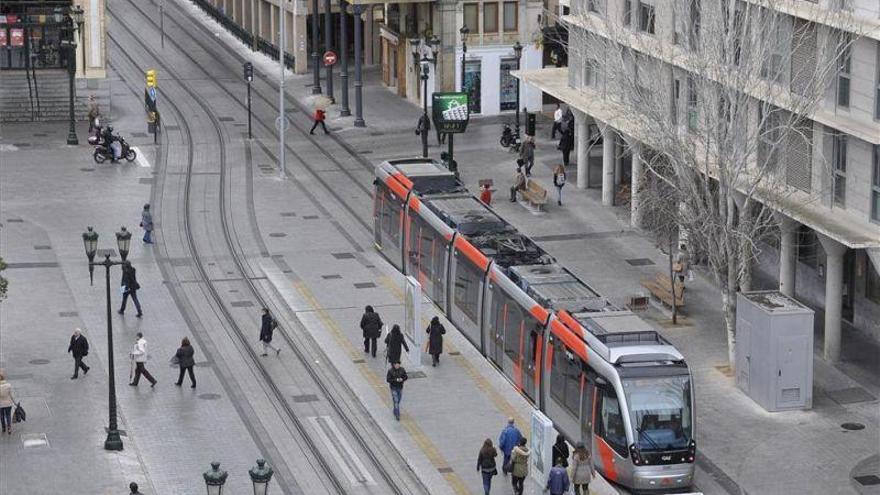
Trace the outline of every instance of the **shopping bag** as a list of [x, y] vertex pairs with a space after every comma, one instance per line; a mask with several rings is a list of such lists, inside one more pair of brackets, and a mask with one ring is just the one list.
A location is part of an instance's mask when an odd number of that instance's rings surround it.
[[16, 408], [13, 414], [13, 422], [18, 423], [26, 421], [26, 412], [19, 402], [16, 404]]

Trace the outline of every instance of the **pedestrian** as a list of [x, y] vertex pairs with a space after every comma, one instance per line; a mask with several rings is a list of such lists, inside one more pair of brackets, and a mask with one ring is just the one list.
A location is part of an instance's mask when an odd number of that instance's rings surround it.
[[567, 468], [569, 464], [568, 460], [570, 453], [569, 448], [563, 435], [559, 434], [556, 439], [556, 441], [552, 448], [552, 459], [562, 459], [562, 467]]
[[88, 355], [89, 346], [86, 337], [81, 334], [81, 328], [75, 328], [69, 344], [68, 353], [72, 353], [75, 362], [74, 373], [71, 377], [71, 379], [77, 379], [79, 370], [83, 370], [84, 375], [88, 373], [90, 367], [83, 362], [83, 358]]
[[391, 368], [388, 371], [386, 375], [386, 381], [389, 385], [391, 393], [393, 405], [393, 414], [398, 422], [400, 419], [400, 403], [402, 399], [402, 392], [404, 383], [408, 378], [406, 371], [401, 365], [399, 361], [394, 361]]
[[491, 488], [492, 478], [498, 474], [495, 459], [498, 455], [497, 451], [493, 445], [492, 440], [487, 438], [484, 442], [479, 452], [477, 462], [477, 471], [481, 472], [484, 490], [484, 495], [489, 495]]
[[362, 317], [360, 324], [362, 331], [364, 342], [364, 353], [370, 353], [375, 359], [377, 348], [377, 341], [381, 334], [383, 323], [378, 313], [375, 312], [372, 306], [368, 305], [365, 308], [365, 312]]
[[132, 481], [129, 485], [130, 493], [129, 495], [144, 495], [140, 492], [139, 491], [139, 487], [137, 483], [133, 482]]
[[499, 436], [499, 447], [503, 454], [503, 459], [502, 470], [505, 475], [510, 471], [510, 459], [513, 448], [518, 445], [521, 438], [523, 438], [522, 433], [515, 427], [515, 421], [513, 417], [509, 417], [506, 425]]
[[89, 97], [88, 115], [89, 123], [88, 133], [90, 136], [98, 126], [98, 118], [100, 113], [96, 97], [93, 93]]
[[570, 477], [571, 482], [574, 486], [574, 495], [589, 495], [589, 484], [593, 476], [595, 476], [595, 470], [592, 465], [591, 455], [585, 447], [584, 442], [578, 442], [575, 447], [572, 457], [572, 461], [570, 469], [571, 473]]
[[527, 180], [525, 176], [522, 171], [522, 161], [520, 158], [517, 162], [517, 166], [516, 173], [514, 179], [514, 183], [510, 189], [510, 202], [517, 202], [517, 191], [522, 191], [526, 190], [527, 186]]
[[525, 167], [525, 173], [526, 177], [531, 177], [531, 170], [534, 164], [534, 152], [535, 150], [534, 137], [526, 135], [520, 147], [520, 159], [522, 159]]
[[488, 206], [491, 206], [492, 196], [491, 186], [487, 183], [485, 183], [480, 186], [480, 194], [479, 198], [481, 202], [482, 202]]
[[560, 207], [562, 204], [562, 190], [566, 182], [566, 175], [565, 168], [562, 164], [558, 164], [555, 169], [553, 176], [553, 181], [554, 185], [557, 189], [558, 195], [558, 200], [557, 202]]
[[155, 387], [157, 381], [144, 366], [148, 358], [147, 342], [141, 331], [136, 334], [137, 339], [130, 355], [135, 364], [134, 376], [130, 386], [138, 386], [141, 374], [148, 379], [147, 380], [151, 382], [151, 387]]
[[428, 335], [427, 349], [429, 354], [432, 356], [432, 366], [436, 367], [439, 363], [439, 357], [442, 352], [443, 340], [443, 336], [446, 332], [445, 327], [440, 322], [438, 317], [434, 315], [426, 331]]
[[551, 139], [555, 141], [556, 132], [562, 130], [563, 115], [563, 111], [559, 103], [556, 103], [556, 108], [554, 112], [554, 121], [551, 132]]
[[575, 118], [573, 113], [570, 107], [566, 107], [563, 117], [562, 122], [563, 122], [562, 126], [562, 130], [567, 130], [573, 134], [575, 127]]
[[686, 244], [680, 244], [678, 252], [675, 257], [673, 265], [673, 270], [676, 274], [680, 282], [683, 284], [690, 270], [690, 256]]
[[401, 348], [402, 348], [409, 352], [408, 346], [400, 329], [399, 325], [395, 324], [385, 339], [387, 359], [389, 363], [400, 362], [402, 353]]
[[2, 425], [2, 431], [10, 435], [12, 432], [12, 423], [11, 412], [15, 403], [12, 386], [6, 379], [5, 373], [0, 369], [0, 425]]
[[140, 318], [143, 316], [142, 309], [137, 296], [137, 292], [140, 287], [136, 277], [136, 269], [132, 266], [131, 261], [127, 260], [122, 263], [122, 277], [121, 284], [123, 296], [121, 306], [117, 314], [124, 314], [128, 298], [130, 297], [134, 303], [137, 311], [136, 317]]
[[325, 124], [326, 113], [324, 109], [319, 108], [315, 110], [314, 117], [314, 124], [310, 130], [310, 134], [314, 135], [314, 131], [317, 127], [320, 124], [326, 134], [330, 134]]
[[563, 495], [568, 492], [570, 485], [570, 481], [566, 470], [563, 466], [564, 459], [560, 458], [555, 460], [555, 466], [550, 471], [545, 489], [545, 491], [549, 491], [551, 495]]
[[527, 441], [525, 438], [521, 438], [517, 446], [513, 447], [511, 458], [511, 472], [514, 495], [523, 495], [524, 487], [524, 481], [528, 474], [529, 468], [528, 463], [530, 451], [526, 446]]
[[145, 204], [142, 211], [142, 217], [140, 225], [144, 230], [143, 242], [147, 244], [154, 244], [151, 237], [154, 226], [153, 223], [152, 215], [150, 211], [150, 204]]
[[181, 346], [177, 350], [175, 354], [175, 358], [180, 369], [178, 380], [175, 384], [177, 386], [181, 386], [184, 378], [184, 373], [187, 372], [191, 381], [191, 388], [196, 388], [196, 381], [194, 375], [194, 367], [195, 363], [194, 356], [194, 350], [188, 338], [184, 337], [181, 342]]
[[277, 357], [280, 353], [280, 348], [271, 344], [275, 328], [277, 328], [277, 322], [270, 314], [268, 308], [263, 307], [261, 321], [260, 341], [263, 347], [263, 353], [260, 355], [264, 357], [268, 355], [268, 350], [271, 349], [275, 351]]
[[561, 138], [558, 145], [558, 149], [562, 151], [563, 159], [563, 165], [568, 168], [569, 165], [570, 153], [573, 148], [574, 141], [573, 134], [572, 130], [564, 129]]

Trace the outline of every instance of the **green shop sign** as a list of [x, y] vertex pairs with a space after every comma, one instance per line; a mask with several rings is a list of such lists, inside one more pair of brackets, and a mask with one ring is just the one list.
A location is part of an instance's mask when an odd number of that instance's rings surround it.
[[442, 133], [461, 133], [465, 131], [469, 120], [468, 99], [467, 93], [461, 92], [452, 92], [438, 93], [434, 92], [432, 96], [432, 110], [434, 123], [438, 131]]

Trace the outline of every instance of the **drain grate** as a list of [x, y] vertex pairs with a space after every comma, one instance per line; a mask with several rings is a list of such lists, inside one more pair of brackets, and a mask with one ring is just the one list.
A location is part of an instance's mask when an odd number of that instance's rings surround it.
[[35, 250], [51, 250], [51, 246], [47, 245], [34, 245], [33, 248]]
[[178, 130], [181, 128], [177, 125], [165, 125], [164, 128], [166, 130]]
[[319, 400], [315, 394], [304, 394], [300, 395], [295, 395], [291, 397], [295, 403], [302, 403], [315, 402]]
[[452, 351], [447, 353], [449, 354], [447, 355], [452, 356], [458, 356], [462, 354], [458, 351]]
[[448, 466], [446, 467], [442, 467], [438, 468], [438, 472], [443, 474], [450, 473], [454, 472], [453, 468]]
[[95, 168], [86, 167], [84, 168], [80, 168], [79, 170], [83, 172], [91, 172], [95, 171]]
[[78, 316], [78, 312], [76, 311], [64, 311], [58, 313], [59, 317], [74, 317]]
[[132, 137], [139, 138], [144, 138], [148, 137], [148, 134], [143, 132], [133, 132], [132, 135]]
[[371, 154], [374, 152], [371, 150], [363, 150], [356, 152], [363, 155], [367, 154]]
[[377, 284], [370, 282], [364, 282], [362, 283], [355, 283], [354, 286], [355, 288], [360, 289], [371, 288], [375, 288]]
[[355, 258], [354, 254], [350, 253], [332, 253], [332, 256], [337, 259], [353, 259]]
[[872, 401], [876, 399], [876, 398], [861, 387], [854, 387], [833, 391], [826, 391], [826, 395], [836, 402], [841, 405]]
[[233, 307], [253, 307], [254, 303], [251, 301], [234, 301], [229, 304]]
[[19, 218], [11, 218], [7, 219], [8, 224], [9, 223], [22, 223], [24, 222], [23, 219]]
[[279, 232], [269, 233], [269, 237], [277, 238], [281, 238], [286, 237], [287, 234], [285, 233]]
[[360, 358], [358, 359], [354, 359], [353, 362], [355, 364], [362, 364], [366, 363], [365, 359]]
[[320, 217], [317, 215], [306, 215], [308, 216], [304, 216], [301, 218], [308, 220], [318, 219]]
[[861, 476], [853, 477], [858, 483], [864, 486], [873, 486], [880, 485], [880, 478], [876, 475], [865, 475]]
[[841, 429], [842, 428], [849, 431], [857, 431], [865, 429], [865, 425], [860, 423], [851, 422], [847, 422], [842, 424], [841, 425]]
[[647, 258], [637, 258], [633, 259], [626, 259], [625, 261], [632, 266], [643, 266], [656, 265], [653, 261]]
[[29, 364], [36, 365], [42, 365], [49, 364], [51, 360], [45, 359], [35, 359], [28, 361]]
[[337, 274], [332, 274], [328, 275], [322, 275], [322, 279], [326, 280], [341, 279], [342, 277], [341, 275]]
[[207, 400], [216, 400], [220, 399], [221, 395], [220, 394], [212, 393], [205, 393], [198, 395], [199, 400], [200, 399]]
[[413, 379], [422, 378], [426, 378], [426, 374], [422, 371], [414, 371], [406, 373], [408, 374], [408, 378]]
[[281, 211], [280, 216], [285, 217], [295, 217], [297, 213], [293, 212], [282, 212]]
[[224, 116], [222, 117], [218, 117], [218, 120], [222, 122], [234, 122], [235, 119], [232, 117]]

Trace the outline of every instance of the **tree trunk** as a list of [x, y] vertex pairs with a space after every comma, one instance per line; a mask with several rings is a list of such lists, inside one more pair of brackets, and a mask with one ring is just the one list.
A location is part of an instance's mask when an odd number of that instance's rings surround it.
[[736, 260], [729, 260], [731, 261], [728, 265], [728, 270], [726, 284], [722, 286], [722, 306], [724, 318], [724, 322], [727, 338], [728, 356], [730, 370], [735, 370], [736, 325], [736, 299], [737, 295], [736, 284]]

